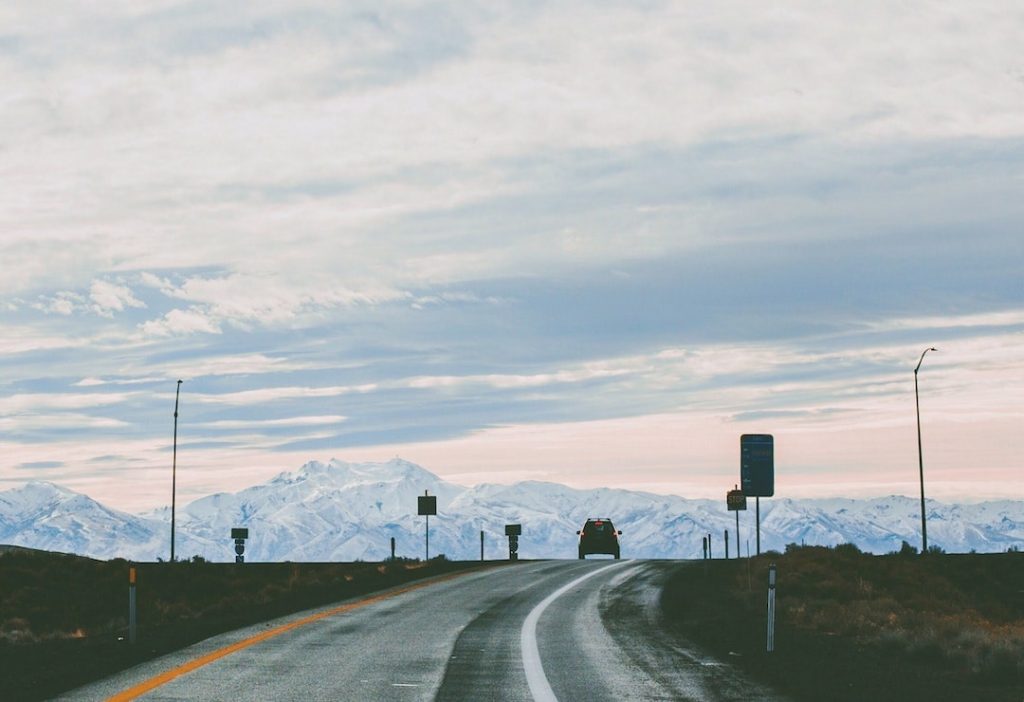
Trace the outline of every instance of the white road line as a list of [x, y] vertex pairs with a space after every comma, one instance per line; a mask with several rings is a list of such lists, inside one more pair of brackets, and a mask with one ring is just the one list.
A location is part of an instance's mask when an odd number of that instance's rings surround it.
[[558, 702], [543, 670], [536, 638], [536, 627], [540, 617], [546, 608], [556, 599], [575, 586], [609, 568], [624, 564], [624, 562], [617, 562], [585, 574], [563, 586], [548, 596], [533, 609], [526, 618], [521, 630], [521, 649], [524, 668], [530, 691], [535, 702]]

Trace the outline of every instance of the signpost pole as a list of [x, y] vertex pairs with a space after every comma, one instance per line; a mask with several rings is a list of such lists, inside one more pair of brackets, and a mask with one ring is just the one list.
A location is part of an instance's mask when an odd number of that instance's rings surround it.
[[418, 514], [426, 517], [425, 526], [425, 551], [426, 561], [429, 561], [429, 516], [432, 514], [437, 515], [436, 496], [429, 496], [429, 491], [425, 489], [424, 495], [417, 498], [418, 508]]
[[740, 542], [739, 517], [739, 513], [738, 509], [735, 513], [736, 521], [736, 545], [737, 559], [741, 558], [740, 547]]
[[774, 651], [775, 628], [775, 611], [776, 589], [776, 566], [773, 562], [769, 567], [768, 595], [767, 610], [768, 608], [767, 625], [767, 652], [770, 653]]
[[756, 554], [760, 555], [761, 551], [760, 538], [760, 528], [759, 497], [755, 497], [755, 507], [756, 529]]
[[482, 529], [480, 532], [480, 559], [482, 563], [484, 560], [484, 532]]
[[[741, 545], [739, 529], [739, 511], [745, 511], [747, 508], [746, 495], [735, 486], [734, 489], [727, 492], [727, 505], [729, 510], [735, 512], [736, 526], [736, 557], [740, 558]], [[725, 559], [728, 559], [728, 530], [724, 529], [726, 549]]]

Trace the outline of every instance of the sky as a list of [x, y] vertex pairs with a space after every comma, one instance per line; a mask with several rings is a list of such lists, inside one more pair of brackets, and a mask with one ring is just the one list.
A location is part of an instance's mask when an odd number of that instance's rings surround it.
[[[721, 499], [739, 480], [739, 437], [747, 432], [775, 436], [776, 497], [914, 495], [919, 489], [913, 370], [926, 347], [919, 382], [926, 494], [942, 501], [1024, 498], [1024, 156], [1024, 6], [1016, 2], [379, 2], [107, 2], [98, 11], [84, 3], [12, 1], [0, 10], [0, 490], [47, 479], [131, 512], [169, 504], [174, 461], [179, 504], [217, 491], [236, 491], [313, 460], [384, 461], [398, 455], [460, 485], [538, 480]], [[178, 378], [181, 382], [175, 460], [173, 411]]]

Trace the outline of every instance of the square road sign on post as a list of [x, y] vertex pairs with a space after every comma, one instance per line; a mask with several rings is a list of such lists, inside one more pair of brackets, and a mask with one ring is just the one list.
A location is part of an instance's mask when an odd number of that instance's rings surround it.
[[774, 495], [774, 441], [772, 435], [764, 434], [743, 434], [741, 438], [741, 490], [744, 495], [750, 497], [769, 497]]
[[432, 495], [430, 496], [418, 496], [418, 515], [437, 515], [437, 497]]
[[729, 511], [745, 511], [747, 508], [746, 495], [740, 490], [731, 490], [727, 492], [727, 506]]

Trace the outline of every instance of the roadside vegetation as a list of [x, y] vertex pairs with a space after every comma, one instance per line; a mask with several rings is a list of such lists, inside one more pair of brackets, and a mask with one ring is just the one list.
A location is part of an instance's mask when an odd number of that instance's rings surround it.
[[[901, 701], [984, 700], [1021, 702], [1024, 698], [1024, 554], [945, 554], [935, 551], [921, 558], [911, 548], [886, 556], [869, 555], [848, 544], [834, 548], [790, 546], [784, 554], [772, 553], [749, 559], [701, 562], [678, 570], [664, 591], [662, 603], [668, 624], [680, 634], [797, 700]], [[770, 562], [777, 565], [775, 652], [766, 653], [767, 581]]]
[[426, 562], [401, 560], [378, 563], [266, 563], [242, 564], [209, 563], [198, 559], [186, 562], [137, 564], [137, 644], [128, 645], [129, 562], [121, 560], [100, 561], [74, 556], [18, 549], [0, 553], [0, 668], [3, 672], [2, 699], [13, 701], [44, 699], [218, 633], [428, 577], [479, 566], [478, 562], [451, 562], [441, 557]]

